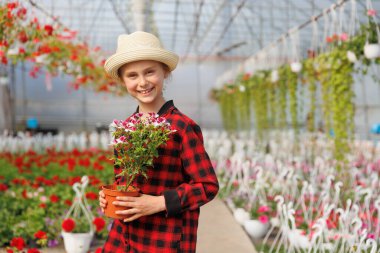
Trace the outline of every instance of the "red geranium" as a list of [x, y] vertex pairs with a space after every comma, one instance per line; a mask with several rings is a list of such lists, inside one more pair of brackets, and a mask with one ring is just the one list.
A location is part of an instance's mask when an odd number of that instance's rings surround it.
[[47, 235], [46, 232], [40, 230], [38, 231], [34, 234], [34, 237], [37, 239], [47, 239]]
[[100, 247], [96, 249], [95, 253], [101, 253], [102, 252], [102, 248]]
[[28, 249], [27, 253], [40, 253], [40, 251], [39, 250], [35, 248], [30, 248], [32, 249]]
[[5, 191], [9, 188], [8, 187], [6, 184], [0, 183], [0, 191]]
[[87, 194], [86, 192], [86, 198], [92, 200], [97, 200], [98, 199], [98, 195], [96, 193], [92, 192], [88, 192]]
[[62, 223], [62, 229], [66, 232], [70, 232], [74, 230], [75, 226], [75, 221], [72, 219], [70, 218], [65, 219]]
[[98, 232], [102, 230], [105, 226], [106, 224], [103, 218], [99, 217], [96, 217], [93, 221], [93, 223], [96, 227], [96, 231]]
[[54, 194], [50, 196], [50, 201], [53, 203], [57, 203], [60, 199], [57, 195]]
[[13, 247], [17, 248], [19, 250], [23, 250], [25, 246], [25, 242], [23, 238], [21, 237], [16, 237], [12, 239], [10, 243], [10, 246]]

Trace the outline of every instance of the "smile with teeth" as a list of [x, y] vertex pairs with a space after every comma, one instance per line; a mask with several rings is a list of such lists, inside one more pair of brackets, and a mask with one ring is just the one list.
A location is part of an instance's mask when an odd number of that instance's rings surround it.
[[148, 89], [139, 91], [138, 92], [142, 94], [147, 94], [153, 90], [155, 88], [150, 88], [152, 89]]

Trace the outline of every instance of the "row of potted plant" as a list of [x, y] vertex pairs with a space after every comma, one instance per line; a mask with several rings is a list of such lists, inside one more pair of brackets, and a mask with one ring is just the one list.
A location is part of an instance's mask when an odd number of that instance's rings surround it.
[[[212, 132], [206, 133], [205, 142], [210, 155], [214, 160], [220, 179], [221, 188], [220, 195], [227, 203], [236, 219], [253, 239], [258, 249], [263, 252], [341, 252], [378, 250], [380, 226], [380, 198], [379, 185], [380, 163], [380, 145], [376, 143], [358, 140], [351, 144], [355, 153], [349, 154], [349, 162], [344, 169], [348, 172], [343, 179], [338, 172], [336, 166], [337, 162], [332, 155], [332, 142], [322, 135], [317, 136], [317, 141], [309, 134], [301, 134], [301, 145], [303, 150], [289, 154], [294, 133], [271, 133], [272, 138], [277, 135], [277, 139], [273, 138], [268, 147], [261, 147], [257, 144], [259, 140], [249, 133], [241, 133], [230, 136], [226, 133]], [[305, 155], [311, 144], [314, 146], [314, 156]]]
[[32, 66], [29, 75], [35, 77], [45, 69], [51, 75], [66, 74], [75, 77], [70, 87], [77, 89], [80, 87], [88, 87], [100, 92], [112, 92], [119, 95], [125, 94], [125, 90], [120, 85], [116, 85], [114, 81], [107, 77], [103, 69], [105, 58], [99, 47], [94, 48], [90, 48], [87, 43], [82, 41], [77, 38], [77, 32], [64, 27], [56, 20], [52, 20], [52, 24], [44, 24], [35, 16], [19, 1], [7, 1], [0, 4], [0, 59], [2, 64], [6, 65], [10, 62], [14, 64], [26, 61], [30, 62]]

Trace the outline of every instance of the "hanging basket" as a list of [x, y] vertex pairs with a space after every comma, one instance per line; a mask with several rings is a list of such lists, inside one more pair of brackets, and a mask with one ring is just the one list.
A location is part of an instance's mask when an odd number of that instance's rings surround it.
[[[378, 26], [376, 18], [373, 16], [368, 16], [368, 22], [370, 26], [371, 22], [370, 20], [373, 19], [374, 24], [375, 22], [375, 27], [377, 39], [377, 43], [374, 43], [369, 41], [370, 39], [369, 31], [367, 31], [366, 38], [366, 43], [364, 47], [364, 54], [367, 59], [374, 59], [380, 57], [380, 33], [379, 26]], [[367, 0], [367, 10], [373, 10], [372, 0]]]
[[84, 219], [89, 225], [89, 232], [79, 233], [68, 232], [63, 230], [61, 233], [64, 242], [64, 246], [67, 253], [86, 253], [89, 251], [90, 245], [94, 235], [94, 227], [92, 223], [93, 217], [92, 213], [86, 208], [88, 205], [85, 196], [85, 189], [89, 181], [87, 176], [83, 176], [80, 183], [76, 183], [73, 185], [73, 189], [76, 193], [73, 203], [66, 215], [64, 219], [72, 218], [77, 220], [80, 219]]

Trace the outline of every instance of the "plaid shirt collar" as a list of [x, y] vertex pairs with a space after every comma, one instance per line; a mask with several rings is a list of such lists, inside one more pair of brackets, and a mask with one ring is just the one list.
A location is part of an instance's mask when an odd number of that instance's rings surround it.
[[[170, 101], [165, 102], [165, 104], [159, 109], [158, 114], [160, 116], [164, 115], [165, 114], [169, 111], [170, 108], [174, 107], [174, 105], [173, 100], [168, 100]], [[135, 113], [138, 113], [139, 111], [139, 105], [136, 109]]]

